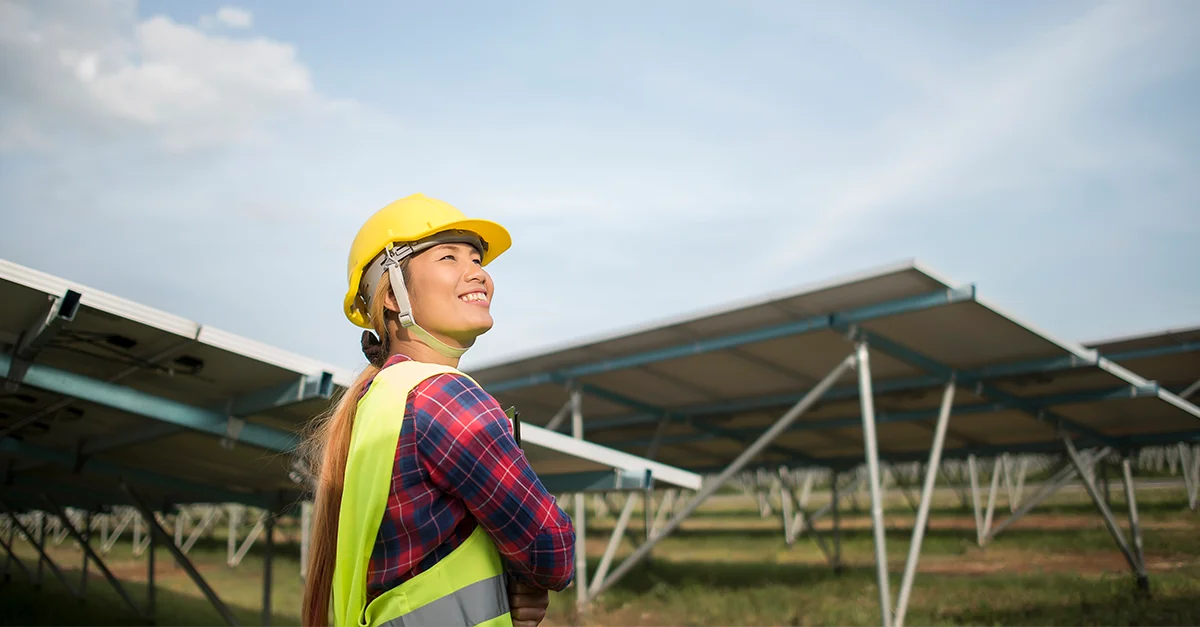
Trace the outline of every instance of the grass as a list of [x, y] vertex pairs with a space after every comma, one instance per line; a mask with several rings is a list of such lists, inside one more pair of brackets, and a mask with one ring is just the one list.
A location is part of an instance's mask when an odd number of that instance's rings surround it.
[[[1138, 494], [1152, 598], [1138, 596], [1129, 569], [1085, 495], [1064, 492], [995, 538], [985, 549], [976, 546], [973, 510], [963, 508], [948, 491], [936, 499], [906, 622], [913, 625], [1053, 624], [1058, 625], [1200, 625], [1200, 518], [1187, 510], [1180, 490], [1150, 490]], [[652, 560], [638, 565], [579, 616], [573, 612], [575, 589], [553, 594], [547, 625], [830, 625], [879, 624], [873, 541], [866, 512], [846, 512], [842, 519], [842, 570], [835, 574], [808, 535], [789, 546], [783, 542], [778, 515], [761, 518], [752, 499], [729, 494], [713, 502], [655, 548]], [[46, 570], [39, 588], [17, 571], [0, 590], [0, 624], [136, 624], [138, 618], [91, 566], [86, 601], [77, 600]], [[196, 544], [189, 557], [242, 624], [261, 624], [262, 544], [256, 545], [237, 568], [226, 567], [223, 532]], [[162, 625], [216, 625], [223, 621], [164, 548], [156, 550], [156, 623]], [[297, 545], [286, 540], [281, 533], [273, 567], [272, 624], [297, 624], [301, 586]], [[912, 511], [899, 496], [888, 501], [886, 538], [892, 596], [897, 594], [911, 532]], [[128, 532], [105, 558], [140, 608], [147, 600], [145, 555], [133, 558]], [[616, 516], [590, 517], [587, 526], [588, 573], [594, 573]], [[48, 549], [74, 586], [78, 585], [80, 553], [69, 541]], [[18, 542], [17, 552], [31, 569], [37, 566], [36, 552], [28, 543]], [[1114, 511], [1126, 527], [1120, 490], [1112, 491]], [[615, 564], [634, 549], [631, 539], [622, 541]], [[997, 523], [1009, 510], [997, 504]], [[815, 494], [809, 511], [820, 505], [821, 494]], [[629, 535], [641, 535], [640, 524]], [[827, 519], [817, 528], [829, 530]]]

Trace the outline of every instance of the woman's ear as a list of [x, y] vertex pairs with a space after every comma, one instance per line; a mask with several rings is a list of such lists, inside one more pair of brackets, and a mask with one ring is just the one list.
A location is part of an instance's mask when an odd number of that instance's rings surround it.
[[383, 295], [384, 301], [383, 301], [385, 310], [392, 312], [399, 312], [399, 306], [395, 297], [393, 290], [388, 288]]

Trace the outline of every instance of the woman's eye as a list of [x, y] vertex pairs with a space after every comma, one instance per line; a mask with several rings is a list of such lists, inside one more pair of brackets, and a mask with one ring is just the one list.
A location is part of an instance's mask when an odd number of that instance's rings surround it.
[[448, 259], [453, 260], [456, 258], [452, 255], [446, 255], [440, 260], [444, 260]]

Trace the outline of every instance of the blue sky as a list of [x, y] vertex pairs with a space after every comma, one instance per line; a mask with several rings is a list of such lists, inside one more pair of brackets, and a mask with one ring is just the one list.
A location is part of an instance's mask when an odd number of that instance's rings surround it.
[[490, 268], [497, 283], [496, 326], [463, 361], [466, 367], [913, 257], [956, 280], [977, 282], [981, 296], [1053, 333], [1078, 341], [1200, 323], [1200, 292], [1189, 287], [1200, 257], [1193, 245], [1200, 234], [1200, 4], [1189, 0], [1144, 2], [910, 3], [456, 3], [454, 8], [406, 2], [255, 3], [0, 1], [0, 208], [0, 257], [344, 367], [361, 365], [355, 329], [340, 315], [348, 244], [364, 218], [393, 199], [420, 191], [509, 226], [515, 247]]

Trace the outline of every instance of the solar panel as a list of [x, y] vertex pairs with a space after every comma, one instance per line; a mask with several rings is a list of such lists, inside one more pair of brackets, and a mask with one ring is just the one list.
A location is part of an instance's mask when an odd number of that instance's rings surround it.
[[[137, 482], [140, 493], [152, 503], [237, 502], [272, 508], [300, 498], [291, 452], [305, 423], [328, 407], [333, 397], [353, 381], [352, 373], [0, 259], [0, 373], [6, 384], [0, 399], [0, 463], [6, 468], [15, 503], [44, 491], [55, 494], [65, 506], [129, 504], [115, 482], [120, 477]], [[644, 488], [649, 482], [692, 489], [700, 487], [699, 475], [528, 425], [522, 430], [523, 446], [531, 464], [550, 490]]]
[[[584, 432], [589, 440], [639, 454], [657, 442], [658, 460], [696, 471], [716, 471], [727, 465], [863, 340], [868, 344], [881, 458], [896, 461], [916, 460], [927, 454], [945, 382], [955, 378], [956, 391], [945, 456], [1062, 449], [1058, 427], [1090, 442], [1131, 447], [1200, 437], [1200, 409], [1177, 396], [1188, 382], [1180, 363], [1165, 363], [1168, 356], [1196, 367], [1195, 330], [1173, 336], [1175, 354], [1147, 353], [1135, 360], [1124, 344], [1102, 352], [1048, 335], [978, 297], [975, 286], [952, 283], [915, 262], [905, 263], [568, 346], [536, 355], [474, 369], [470, 374], [502, 401], [522, 404], [532, 421], [544, 425], [567, 398], [567, 389], [578, 389], [585, 397]], [[859, 387], [852, 371], [754, 460], [752, 466], [801, 465], [844, 467], [861, 463], [864, 455]], [[1151, 364], [1152, 358], [1158, 381], [1134, 373]]]

